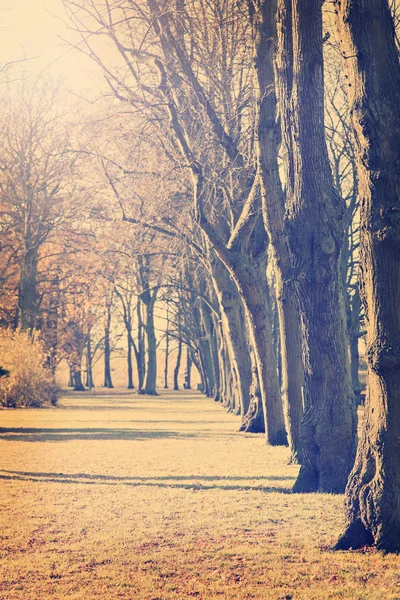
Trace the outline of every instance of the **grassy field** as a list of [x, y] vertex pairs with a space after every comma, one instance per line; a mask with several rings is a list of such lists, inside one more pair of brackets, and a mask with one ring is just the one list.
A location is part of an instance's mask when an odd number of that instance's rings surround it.
[[298, 468], [287, 465], [287, 449], [265, 447], [263, 437], [237, 433], [239, 420], [199, 394], [169, 394], [153, 399], [129, 395], [64, 397], [57, 409], [0, 411], [0, 435], [1, 520], [0, 533], [0, 598], [29, 600], [52, 598], [92, 599], [137, 598], [142, 600], [229, 599], [292, 600], [329, 598], [364, 599], [400, 599], [400, 557], [368, 552], [333, 553], [329, 550], [342, 526], [342, 496], [289, 494]]

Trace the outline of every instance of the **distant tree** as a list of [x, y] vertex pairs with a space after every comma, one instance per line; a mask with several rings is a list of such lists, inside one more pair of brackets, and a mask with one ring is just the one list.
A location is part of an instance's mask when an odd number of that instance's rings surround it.
[[18, 298], [15, 304], [14, 324], [31, 331], [37, 326], [40, 303], [39, 282], [40, 276], [40, 263], [45, 245], [54, 240], [57, 233], [71, 216], [73, 209], [68, 204], [71, 199], [70, 181], [75, 158], [66, 152], [68, 144], [68, 134], [56, 110], [57, 90], [50, 90], [40, 81], [30, 89], [24, 81], [17, 92], [4, 94], [0, 99], [1, 108], [0, 129], [1, 143], [0, 160], [0, 241], [5, 259], [1, 268], [2, 273], [0, 283], [8, 295], [14, 286]]

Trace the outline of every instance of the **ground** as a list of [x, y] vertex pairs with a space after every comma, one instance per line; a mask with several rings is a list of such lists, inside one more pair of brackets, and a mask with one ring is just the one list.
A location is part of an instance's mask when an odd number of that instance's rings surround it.
[[149, 398], [133, 395], [66, 396], [57, 409], [0, 411], [0, 475], [1, 481], [0, 600], [57, 598], [166, 600], [259, 599], [316, 600], [322, 598], [371, 599], [400, 599], [400, 557], [374, 551], [337, 553], [329, 551], [343, 525], [343, 497], [330, 495], [293, 495], [289, 493], [298, 468], [287, 464], [288, 450], [265, 446], [263, 436], [238, 433], [239, 420], [210, 399], [188, 392]]

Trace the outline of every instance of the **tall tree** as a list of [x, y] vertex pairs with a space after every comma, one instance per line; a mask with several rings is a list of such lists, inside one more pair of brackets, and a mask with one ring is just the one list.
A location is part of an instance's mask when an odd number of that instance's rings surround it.
[[365, 421], [354, 468], [350, 476], [346, 491], [347, 527], [336, 545], [337, 549], [357, 548], [366, 544], [373, 544], [386, 551], [400, 552], [400, 315], [398, 304], [400, 293], [400, 145], [400, 66], [394, 26], [387, 0], [345, 0], [334, 4], [338, 15], [338, 28], [356, 142], [356, 157], [361, 213], [361, 243], [360, 262], [361, 294], [366, 316], [368, 371], [368, 385]]
[[304, 397], [305, 403], [301, 429], [303, 457], [300, 473], [293, 489], [298, 492], [343, 492], [354, 461], [356, 442], [356, 408], [350, 379], [342, 283], [340, 272], [340, 253], [345, 233], [344, 218], [345, 207], [334, 188], [325, 138], [324, 119], [324, 77], [322, 11], [322, 0], [279, 0], [278, 28], [280, 39], [279, 43], [289, 54], [289, 69], [281, 69], [280, 76], [286, 78], [280, 98], [283, 135], [288, 136], [286, 160], [293, 172], [293, 187], [288, 189], [286, 228], [292, 259], [292, 270], [301, 323], [302, 350], [305, 373]]

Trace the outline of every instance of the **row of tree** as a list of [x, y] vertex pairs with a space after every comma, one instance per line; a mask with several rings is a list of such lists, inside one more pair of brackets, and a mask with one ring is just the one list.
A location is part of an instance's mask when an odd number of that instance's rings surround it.
[[[348, 527], [337, 547], [346, 548], [371, 543], [389, 550], [399, 550], [400, 488], [398, 469], [400, 319], [397, 302], [400, 293], [398, 148], [400, 71], [396, 30], [397, 4], [381, 0], [260, 0], [132, 1], [63, 0], [67, 17], [81, 37], [71, 43], [90, 56], [104, 73], [109, 92], [81, 123], [65, 124], [52, 110], [43, 111], [43, 101], [31, 103], [23, 125], [16, 100], [6, 97], [1, 173], [3, 323], [42, 331], [49, 341], [49, 356], [67, 357], [78, 387], [84, 350], [89, 383], [94, 353], [101, 346], [105, 356], [105, 384], [110, 384], [113, 308], [118, 305], [125, 331], [130, 388], [133, 384], [132, 351], [135, 357], [140, 390], [156, 394], [157, 348], [160, 343], [155, 315], [156, 305], [163, 308], [165, 353], [168, 360], [171, 339], [177, 344], [177, 370], [185, 344], [188, 364], [195, 363], [205, 392], [242, 417], [242, 431], [265, 432], [268, 444], [289, 444], [292, 461], [302, 464], [294, 492], [343, 492], [350, 474], [347, 496]], [[357, 397], [360, 393], [358, 339], [367, 332], [368, 390], [365, 429], [357, 451]]]

